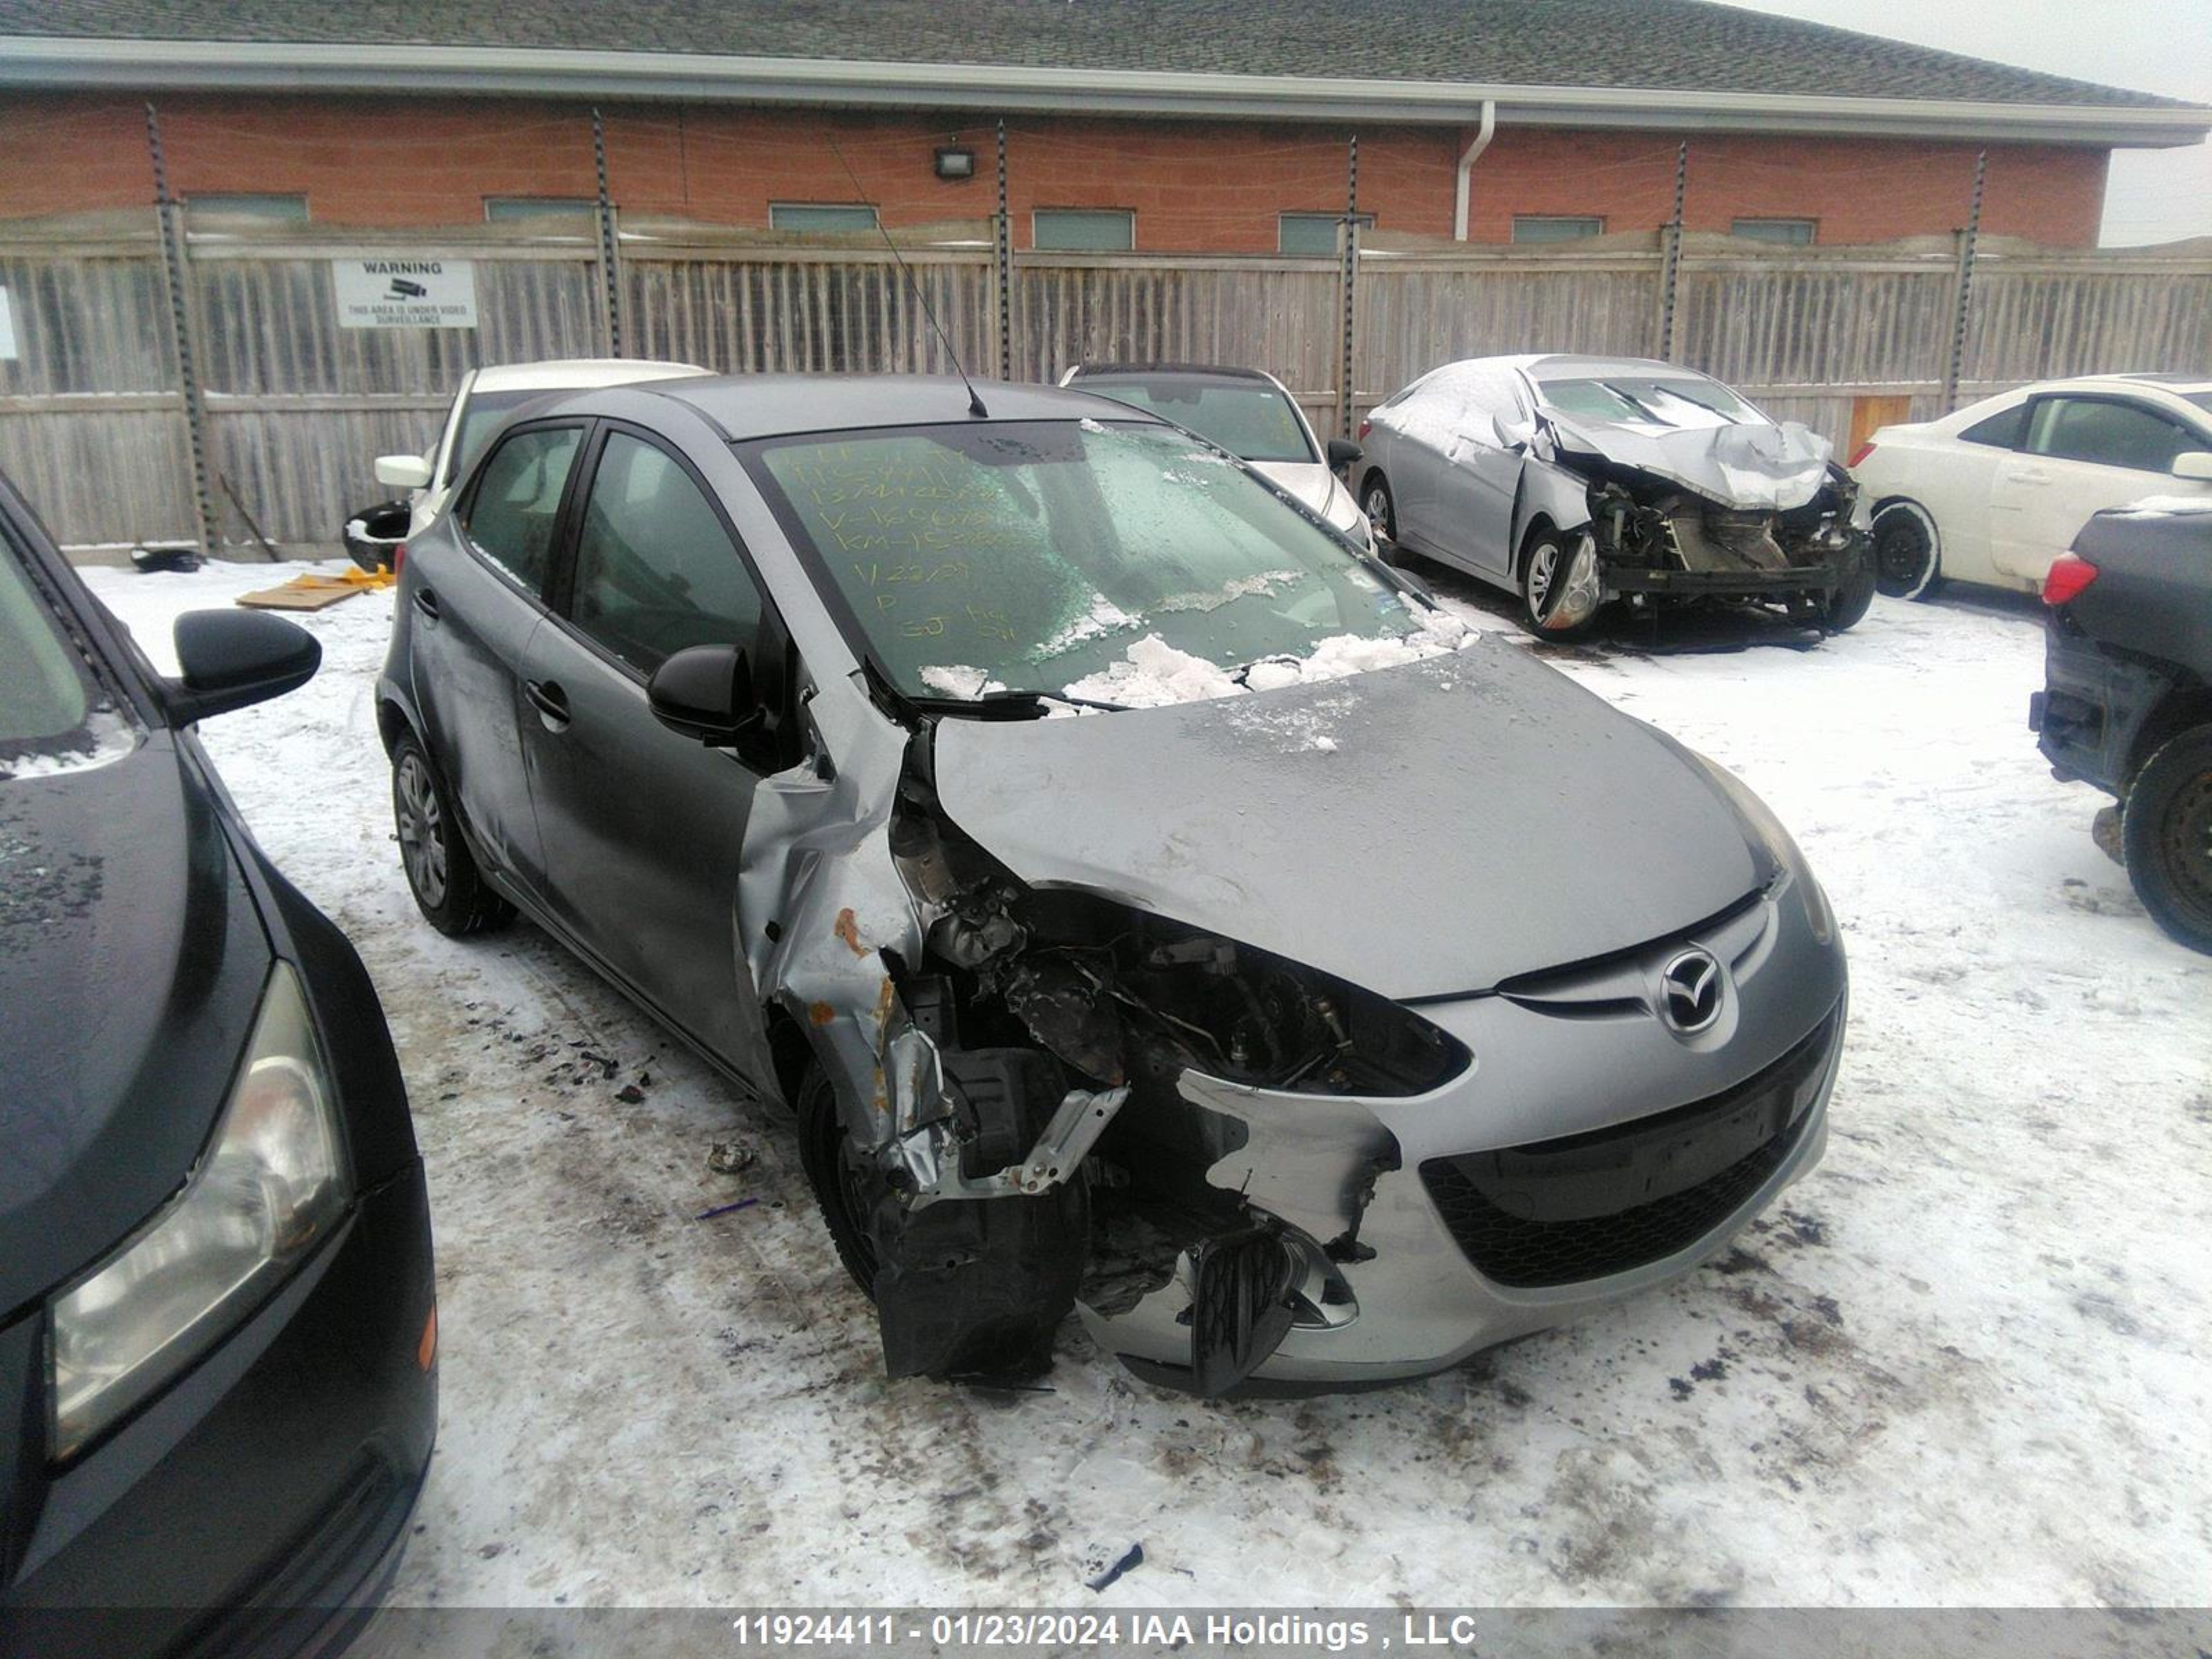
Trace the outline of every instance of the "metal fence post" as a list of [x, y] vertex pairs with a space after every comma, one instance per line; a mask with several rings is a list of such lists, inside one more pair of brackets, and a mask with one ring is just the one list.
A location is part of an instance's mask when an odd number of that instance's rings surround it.
[[213, 505], [204, 410], [198, 374], [193, 313], [187, 293], [185, 264], [186, 252], [180, 206], [170, 197], [156, 110], [150, 101], [146, 106], [148, 137], [155, 187], [157, 225], [186, 433], [195, 510], [203, 555], [214, 557], [221, 544], [221, 529]]
[[1347, 204], [1340, 240], [1342, 338], [1338, 374], [1336, 422], [1338, 436], [1348, 439], [1352, 435], [1353, 381], [1359, 229], [1357, 206], [1358, 139], [1356, 133], [1350, 137], [1348, 149]]
[[1978, 154], [1969, 219], [1964, 232], [1960, 233], [1954, 292], [1953, 326], [1942, 394], [1942, 410], [1947, 414], [1957, 406], [1969, 319], [1972, 275], [1984, 195], [1986, 151]]
[[997, 370], [1000, 380], [1011, 381], [1013, 377], [1012, 331], [1012, 263], [1008, 181], [1007, 141], [1005, 118], [1000, 117], [996, 125], [997, 208], [994, 221], [994, 273], [997, 289]]
[[1679, 277], [1686, 191], [1687, 143], [1686, 140], [1679, 145], [1674, 184], [1672, 217], [1663, 230], [1661, 290], [1661, 309], [1656, 356], [1669, 362], [1674, 358]]
[[600, 110], [595, 106], [591, 112], [597, 187], [597, 218], [604, 325], [611, 357], [623, 356], [623, 303], [618, 234], [615, 210], [610, 194], [603, 122]]

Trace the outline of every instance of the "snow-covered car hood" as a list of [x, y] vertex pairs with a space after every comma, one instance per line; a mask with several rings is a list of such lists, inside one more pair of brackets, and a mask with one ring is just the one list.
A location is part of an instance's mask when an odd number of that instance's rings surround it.
[[1342, 489], [1334, 474], [1326, 465], [1312, 463], [1249, 462], [1252, 469], [1290, 493], [1304, 506], [1339, 528], [1352, 532], [1364, 540], [1363, 516], [1350, 495]]
[[1754, 890], [1764, 872], [1732, 808], [1683, 750], [1515, 647], [1487, 638], [1454, 653], [1320, 684], [1083, 718], [1017, 722], [945, 720], [936, 727], [934, 779], [951, 818], [1026, 883], [1085, 888], [1300, 962], [1397, 999], [1483, 991], [1515, 975], [1587, 959], [1662, 937], [1716, 914]]
[[1825, 486], [1832, 449], [1829, 442], [1797, 422], [1741, 423], [1717, 419], [1711, 423], [1671, 425], [1656, 422], [1612, 422], [1546, 411], [1561, 460], [1595, 456], [1653, 475], [1729, 507], [1743, 510], [1786, 511], [1806, 504]]

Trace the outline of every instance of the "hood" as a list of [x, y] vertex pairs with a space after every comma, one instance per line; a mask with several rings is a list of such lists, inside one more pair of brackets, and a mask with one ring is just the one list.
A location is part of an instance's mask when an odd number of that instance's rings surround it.
[[1456, 653], [1316, 685], [1126, 713], [1020, 722], [945, 720], [936, 727], [935, 775], [940, 800], [956, 823], [1028, 884], [1083, 887], [1310, 965], [1395, 999], [1430, 998], [1489, 989], [1503, 979], [1641, 945], [1717, 914], [1754, 889], [1762, 874], [1733, 809], [1680, 747], [1510, 646], [1486, 638]]
[[1806, 504], [1826, 484], [1832, 448], [1827, 441], [1797, 422], [1741, 423], [1699, 410], [1680, 425], [1651, 422], [1612, 422], [1547, 412], [1559, 458], [1595, 457], [1644, 472], [1730, 507], [1743, 510], [1786, 511]]
[[1361, 515], [1356, 504], [1328, 466], [1314, 463], [1250, 462], [1246, 465], [1294, 496], [1300, 503], [1340, 528], [1349, 528], [1360, 522]]
[[0, 1315], [43, 1295], [94, 1263], [179, 1188], [216, 1121], [250, 1030], [271, 957], [266, 935], [210, 799], [189, 775], [169, 734], [159, 732], [110, 763], [0, 782]]

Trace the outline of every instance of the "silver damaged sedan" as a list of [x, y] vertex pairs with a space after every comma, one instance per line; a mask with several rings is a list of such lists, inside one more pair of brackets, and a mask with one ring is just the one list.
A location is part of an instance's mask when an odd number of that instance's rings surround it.
[[1418, 1375], [1690, 1271], [1818, 1160], [1845, 1015], [1846, 970], [1828, 904], [1788, 834], [1731, 775], [1509, 646], [1474, 634], [1235, 456], [1128, 406], [1074, 392], [933, 380], [746, 378], [600, 389], [532, 404], [493, 439], [437, 522], [410, 540], [380, 708], [407, 879], [433, 926], [470, 934], [524, 911], [755, 1093], [787, 1103], [834, 1246], [874, 1304], [891, 1374], [1002, 1378], [1035, 1373], [1070, 1311], [1140, 1376], [1198, 1394], [1346, 1388]]

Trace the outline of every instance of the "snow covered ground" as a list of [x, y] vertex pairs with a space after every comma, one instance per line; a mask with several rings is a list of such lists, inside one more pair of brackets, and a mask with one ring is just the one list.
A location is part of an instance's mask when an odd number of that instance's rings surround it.
[[[738, 1097], [563, 951], [526, 926], [480, 943], [448, 942], [416, 918], [394, 850], [371, 698], [391, 610], [380, 594], [302, 618], [327, 653], [319, 678], [291, 698], [209, 723], [205, 740], [262, 843], [359, 944], [398, 1037], [430, 1177], [440, 1265], [443, 1426], [396, 1600], [423, 1604], [1180, 1603], [2072, 1605], [2212, 1602], [2212, 964], [2161, 936], [2087, 834], [2099, 796], [2051, 780], [2023, 724], [2042, 645], [2029, 611], [1881, 602], [1856, 632], [1801, 651], [1798, 635], [1734, 625], [1680, 635], [1701, 648], [1652, 655], [1626, 639], [1550, 653], [1565, 672], [1740, 771], [1795, 830], [1843, 919], [1855, 972], [1851, 1025], [1826, 1162], [1728, 1256], [1675, 1289], [1495, 1352], [1461, 1372], [1380, 1394], [1291, 1403], [1210, 1405], [1154, 1392], [1103, 1358], [1070, 1323], [1049, 1393], [1013, 1397], [883, 1378], [871, 1311], [840, 1272], [775, 1115]], [[93, 569], [88, 580], [165, 665], [173, 615], [269, 582], [270, 568], [231, 566], [186, 576]], [[1095, 1598], [1084, 1579], [1136, 1541], [1144, 1564]], [[754, 1161], [732, 1174], [709, 1168], [710, 1147], [732, 1141]]]

